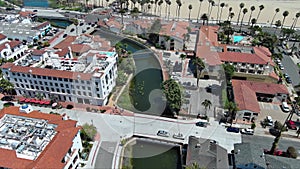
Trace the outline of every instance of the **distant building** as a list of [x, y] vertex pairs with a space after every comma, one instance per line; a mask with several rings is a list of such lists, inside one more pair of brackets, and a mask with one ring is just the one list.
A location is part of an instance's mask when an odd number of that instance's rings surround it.
[[186, 161], [186, 165], [189, 166], [193, 164], [193, 163], [197, 163], [198, 164], [200, 168], [208, 168], [206, 169], [215, 168], [229, 168], [227, 150], [219, 145], [215, 142], [213, 140], [207, 139], [198, 138], [190, 135], [189, 139], [187, 153]]
[[42, 113], [38, 111], [26, 110], [30, 109], [26, 104], [21, 107], [11, 107], [5, 108], [0, 111], [0, 154], [0, 168], [55, 168], [74, 169], [79, 166], [79, 154], [83, 149], [80, 136], [80, 127], [76, 126], [77, 122], [72, 120], [64, 120], [61, 116]]
[[185, 41], [189, 40], [188, 39], [189, 30], [189, 22], [181, 21], [171, 21], [173, 22], [163, 23], [159, 33], [159, 38], [158, 42], [159, 46], [166, 49], [167, 50], [177, 50], [181, 51], [185, 49]]
[[236, 115], [236, 120], [239, 120], [249, 122], [255, 117], [256, 118], [260, 112], [260, 108], [258, 102], [258, 101], [273, 102], [281, 103], [281, 101], [286, 101], [288, 97], [289, 93], [287, 87], [281, 84], [268, 83], [260, 82], [249, 81], [239, 80], [232, 80], [232, 85], [234, 98], [234, 102], [236, 103], [239, 110], [238, 111]]
[[29, 42], [33, 42], [35, 38], [37, 40], [43, 37], [51, 28], [50, 22], [36, 23], [22, 23], [18, 22], [14, 23], [4, 22], [0, 22], [0, 33], [1, 33], [6, 36], [10, 39], [16, 40]]

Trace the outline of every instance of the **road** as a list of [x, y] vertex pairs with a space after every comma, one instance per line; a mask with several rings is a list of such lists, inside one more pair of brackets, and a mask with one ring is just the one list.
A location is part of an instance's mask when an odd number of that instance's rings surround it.
[[[242, 142], [245, 143], [249, 143], [257, 145], [263, 150], [264, 149], [271, 149], [274, 138], [270, 137], [260, 136], [243, 135], [242, 138]], [[285, 138], [281, 138], [279, 142], [278, 149], [279, 150], [281, 150], [286, 151], [289, 146], [293, 146], [299, 153], [300, 149], [300, 145], [298, 141], [288, 140], [290, 139]]]
[[[283, 56], [283, 57], [282, 61], [281, 61], [284, 67], [283, 73], [286, 73], [291, 77], [292, 83], [293, 86], [298, 85], [300, 82], [299, 69], [297, 65], [295, 64], [291, 58], [292, 57], [294, 56], [287, 55], [283, 53], [282, 52]], [[281, 50], [283, 50], [282, 47]]]

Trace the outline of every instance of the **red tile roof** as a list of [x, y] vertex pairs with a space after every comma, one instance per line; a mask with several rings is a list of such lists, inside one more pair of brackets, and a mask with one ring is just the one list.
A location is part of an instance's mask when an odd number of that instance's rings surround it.
[[9, 42], [10, 47], [13, 48], [14, 48], [19, 45], [23, 43], [20, 41], [13, 40]]
[[32, 17], [30, 16], [37, 13], [30, 11], [20, 11], [19, 14], [21, 17]]
[[0, 119], [6, 114], [29, 117], [29, 118], [44, 119], [48, 121], [48, 123], [58, 125], [56, 129], [57, 133], [54, 137], [39, 156], [35, 161], [22, 159], [16, 157], [16, 154], [14, 150], [9, 150], [0, 148], [0, 166], [8, 168], [63, 168], [65, 164], [61, 162], [64, 157], [73, 144], [73, 140], [76, 135], [80, 129], [79, 127], [76, 127], [76, 121], [70, 120], [63, 120], [61, 116], [50, 114], [45, 114], [38, 111], [34, 111], [28, 114], [19, 112], [19, 107], [10, 107], [0, 110]]
[[0, 40], [2, 40], [8, 37], [6, 37], [6, 36], [0, 33]]
[[71, 48], [72, 52], [79, 53], [84, 53], [90, 50], [92, 48], [88, 45], [84, 44], [71, 44]]
[[44, 50], [39, 50], [35, 49], [32, 51], [32, 55], [39, 56], [44, 54], [45, 53], [47, 52]]
[[45, 22], [44, 22], [32, 28], [33, 29], [37, 29], [38, 30], [50, 24], [51, 23], [47, 21]]
[[266, 94], [270, 94], [274, 95], [279, 94], [286, 94], [288, 95], [289, 93], [285, 85], [279, 84], [270, 83], [258, 82], [250, 81], [236, 80], [232, 80], [232, 83], [234, 95], [234, 99], [238, 106], [239, 110], [248, 110], [256, 112], [259, 112], [260, 110], [257, 100], [256, 95], [257, 93]]
[[76, 36], [67, 36], [65, 39], [56, 45], [55, 44], [54, 49], [63, 49], [70, 46], [72, 42], [74, 42], [76, 40]]
[[221, 52], [219, 53], [219, 57], [222, 62], [228, 61], [229, 62], [249, 63], [250, 64], [262, 64], [264, 65], [268, 63], [268, 62], [259, 56], [260, 55], [247, 53], [232, 52], [224, 51], [226, 52]]
[[63, 57], [67, 55], [69, 52], [69, 48], [67, 48], [69, 47], [65, 48], [54, 53], [57, 54], [58, 54], [59, 57]]
[[161, 35], [165, 35], [179, 38], [183, 39], [184, 38], [184, 34], [187, 34], [188, 32], [187, 27], [189, 27], [189, 22], [181, 21], [175, 22], [177, 21], [172, 21], [174, 22], [169, 22], [168, 24], [162, 25], [162, 27], [159, 34]]
[[28, 74], [31, 72], [30, 74], [44, 76], [48, 76], [60, 78], [74, 79], [74, 80], [78, 79], [78, 76], [80, 76], [80, 79], [83, 80], [91, 80], [92, 76], [92, 74], [90, 73], [86, 73], [74, 72], [62, 70], [48, 69], [33, 67], [28, 67], [12, 65], [11, 63], [6, 63], [0, 68], [6, 69], [11, 68], [10, 72], [18, 72]]

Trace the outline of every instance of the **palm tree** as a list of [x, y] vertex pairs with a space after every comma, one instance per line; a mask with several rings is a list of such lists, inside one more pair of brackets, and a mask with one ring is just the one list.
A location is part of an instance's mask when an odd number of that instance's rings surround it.
[[203, 0], [199, 0], [199, 5], [197, 17], [197, 24], [199, 21], [200, 13]]
[[231, 22], [233, 17], [235, 16], [234, 12], [231, 12], [229, 16], [230, 16], [230, 20], [229, 21]]
[[154, 2], [155, 6], [154, 11], [154, 15], [158, 14], [157, 13], [157, 5], [159, 0], [155, 0]]
[[240, 8], [237, 20], [237, 26], [239, 24], [240, 14], [242, 9], [244, 8], [245, 4], [244, 3], [240, 3], [239, 6]]
[[205, 65], [202, 59], [197, 57], [195, 58], [194, 58], [192, 62], [193, 62], [193, 63], [196, 67], [196, 73], [197, 83], [197, 87], [199, 86], [199, 82], [200, 76], [202, 72], [202, 71], [205, 67]]
[[190, 16], [192, 8], [192, 7], [191, 3], [188, 7], [189, 11], [189, 19], [190, 21]]
[[177, 18], [179, 21], [181, 7], [182, 5], [181, 1], [179, 4], [178, 2], [178, 14]]
[[257, 16], [256, 21], [258, 21], [260, 15], [262, 10], [264, 9], [264, 5], [260, 5], [259, 8], [259, 12]]
[[300, 12], [297, 12], [294, 20], [290, 29], [295, 29], [295, 27], [297, 24], [298, 19], [300, 16]]
[[167, 11], [168, 7], [167, 9], [168, 5], [168, 2], [171, 0], [165, 0], [166, 5], [165, 6], [165, 18], [167, 18]]
[[191, 163], [193, 164], [185, 167], [187, 168], [184, 169], [200, 169], [200, 167], [198, 163], [194, 162], [195, 163]]
[[252, 16], [253, 11], [255, 10], [255, 6], [251, 6], [250, 9], [251, 11], [248, 22], [248, 25], [250, 25], [250, 23]]
[[222, 19], [222, 14], [224, 6], [225, 8], [225, 3], [222, 3], [220, 4], [221, 10], [219, 18], [219, 23], [220, 23]]
[[169, 5], [168, 10], [168, 19], [169, 21], [170, 14], [170, 10], [171, 0], [169, 0], [167, 3], [168, 7]]
[[206, 99], [200, 104], [205, 107], [205, 116], [207, 116], [207, 107], [209, 110], [212, 104], [210, 100]]
[[238, 111], [238, 107], [237, 106], [234, 102], [228, 101], [226, 101], [225, 105], [225, 109], [228, 109], [228, 111], [230, 115], [231, 121], [230, 119], [231, 122], [231, 126], [233, 122], [233, 121], [235, 118], [236, 111]]
[[164, 1], [162, 0], [161, 0], [158, 2], [159, 10], [159, 15], [161, 18], [161, 5], [162, 5]]
[[210, 11], [208, 18], [210, 19], [213, 8], [215, 5], [215, 1], [212, 0], [211, 2], [211, 6]]
[[255, 23], [256, 25], [257, 21], [255, 18], [252, 18], [251, 21], [251, 27], [255, 26], [254, 25]]
[[220, 0], [218, 0], [218, 4], [217, 15], [217, 19], [216, 17], [217, 23], [219, 21], [219, 17], [220, 7]]
[[286, 17], [290, 14], [289, 13], [288, 11], [284, 11], [283, 14], [283, 18], [282, 22], [281, 29], [283, 28]]
[[230, 15], [232, 11], [233, 8], [231, 7], [229, 7], [228, 11], [228, 15], [227, 19], [229, 22]]
[[281, 20], [277, 20], [275, 23], [276, 28], [275, 29], [274, 34], [276, 34], [277, 29], [282, 25], [281, 22]]
[[273, 20], [274, 22], [275, 17], [280, 10], [281, 9], [277, 8], [275, 9], [275, 13], [270, 24], [271, 27], [273, 24]]
[[207, 14], [209, 14], [210, 8], [210, 7], [212, 0], [208, 0], [208, 4], [209, 2], [208, 7]]
[[243, 25], [243, 20], [245, 15], [248, 11], [247, 7], [246, 9], [245, 7], [242, 12], [243, 12], [243, 14], [240, 25], [240, 30], [241, 32], [242, 23]]
[[203, 21], [203, 25], [205, 24], [205, 20], [208, 26], [208, 17], [206, 13], [204, 13], [201, 17], [200, 19]]

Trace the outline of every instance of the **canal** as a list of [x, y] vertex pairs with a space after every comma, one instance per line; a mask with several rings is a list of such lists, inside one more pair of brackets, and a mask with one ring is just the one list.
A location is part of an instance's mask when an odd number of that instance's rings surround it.
[[132, 166], [133, 169], [182, 169], [182, 165], [180, 152], [181, 150], [180, 145], [171, 144], [167, 143], [163, 143], [155, 140], [145, 139], [136, 138], [133, 142], [128, 144], [125, 148], [125, 154], [123, 155], [130, 155], [127, 157], [123, 158], [123, 168], [127, 168], [124, 166]]
[[127, 50], [132, 52], [136, 67], [136, 71], [130, 83], [130, 88], [133, 89], [133, 93], [131, 95], [131, 103], [135, 109], [131, 111], [139, 113], [160, 116], [162, 115], [166, 106], [165, 102], [162, 98], [161, 84], [163, 80], [162, 71], [159, 62], [154, 54], [148, 49], [132, 40], [125, 38], [121, 38], [113, 34], [107, 33], [101, 30], [99, 30], [94, 33], [94, 35], [100, 35], [101, 37], [111, 41], [112, 44], [119, 42], [123, 44], [127, 44]]

